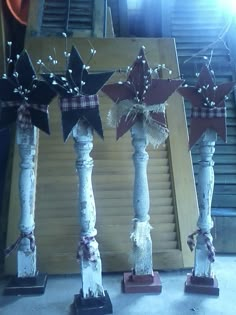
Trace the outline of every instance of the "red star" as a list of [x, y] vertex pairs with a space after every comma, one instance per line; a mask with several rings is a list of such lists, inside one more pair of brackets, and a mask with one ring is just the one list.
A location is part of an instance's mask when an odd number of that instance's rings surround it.
[[[101, 90], [119, 106], [119, 102], [126, 100], [130, 100], [135, 104], [141, 104], [147, 107], [151, 105], [164, 104], [168, 98], [183, 82], [183, 80], [157, 79], [152, 79], [152, 72], [145, 57], [144, 48], [141, 48], [138, 56], [132, 66], [126, 81], [113, 84], [105, 85]], [[129, 116], [123, 115], [117, 125], [117, 133], [116, 138], [118, 139], [130, 129], [138, 119], [143, 119], [143, 115], [140, 113], [136, 114], [131, 112]], [[165, 115], [162, 111], [157, 113], [150, 111], [151, 118], [161, 125], [166, 127], [166, 122]]]
[[180, 94], [191, 102], [192, 106], [192, 113], [190, 125], [189, 145], [190, 149], [207, 129], [214, 129], [226, 143], [226, 119], [225, 96], [231, 92], [235, 84], [234, 82], [229, 82], [218, 85], [215, 84], [213, 78], [213, 73], [206, 64], [202, 68], [198, 78], [198, 81], [195, 87], [189, 86], [185, 87], [181, 87], [177, 90]]

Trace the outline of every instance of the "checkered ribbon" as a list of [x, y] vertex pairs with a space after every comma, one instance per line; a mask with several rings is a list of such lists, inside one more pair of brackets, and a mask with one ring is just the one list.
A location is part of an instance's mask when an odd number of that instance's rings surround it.
[[15, 242], [4, 250], [5, 257], [7, 257], [14, 251], [19, 247], [22, 240], [22, 239], [27, 238], [30, 240], [30, 248], [33, 253], [35, 249], [35, 240], [34, 233], [32, 232], [28, 233], [21, 233], [20, 235]]
[[207, 232], [203, 232], [201, 231], [203, 230], [199, 229], [197, 230], [188, 236], [187, 241], [187, 243], [191, 251], [193, 251], [194, 248], [196, 244], [195, 245], [195, 241], [194, 237], [201, 234], [203, 236], [208, 252], [208, 258], [211, 263], [213, 263], [215, 260], [215, 249], [209, 236], [209, 233]]
[[93, 244], [91, 243], [96, 242], [95, 237], [81, 237], [77, 252], [77, 258], [78, 260], [82, 258], [82, 257], [89, 261], [94, 262], [98, 261], [97, 260], [97, 253], [96, 249], [93, 245]]
[[192, 107], [192, 111], [191, 116], [193, 118], [221, 118], [226, 117], [226, 107], [212, 107], [214, 108], [206, 107]]
[[82, 96], [77, 96], [66, 98], [61, 98], [60, 101], [60, 107], [62, 112], [67, 112], [80, 109], [93, 109], [98, 107], [99, 105], [99, 100], [98, 95], [80, 95]]
[[6, 102], [2, 102], [2, 108], [7, 108], [16, 107], [17, 109], [17, 119], [18, 123], [21, 128], [26, 129], [30, 128], [32, 126], [31, 115], [29, 109], [30, 108], [43, 112], [48, 113], [47, 108], [45, 105], [35, 104], [29, 104], [25, 102], [13, 101], [8, 101]]

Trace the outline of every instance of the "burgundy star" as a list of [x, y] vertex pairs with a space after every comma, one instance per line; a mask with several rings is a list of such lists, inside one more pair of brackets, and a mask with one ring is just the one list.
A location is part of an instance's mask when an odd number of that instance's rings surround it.
[[[168, 98], [183, 82], [183, 80], [157, 79], [152, 79], [152, 72], [145, 57], [144, 49], [143, 46], [140, 50], [139, 54], [132, 66], [126, 81], [112, 84], [105, 85], [101, 90], [119, 106], [119, 102], [126, 100], [132, 101], [136, 104], [141, 104], [147, 107], [151, 105], [163, 104]], [[143, 114], [131, 112], [128, 116], [124, 115], [117, 123], [117, 130], [116, 139], [119, 139], [123, 135], [134, 125], [137, 120], [143, 119]], [[150, 113], [151, 118], [161, 125], [166, 127], [166, 123], [165, 114], [162, 112], [151, 112]]]
[[195, 87], [191, 86], [184, 87], [180, 87], [177, 91], [184, 97], [190, 101], [192, 105], [192, 113], [190, 125], [189, 146], [191, 150], [191, 148], [208, 128], [213, 129], [217, 132], [222, 139], [226, 142], [226, 119], [225, 96], [232, 91], [235, 84], [234, 82], [228, 82], [218, 85], [215, 84], [213, 77], [213, 73], [206, 64], [204, 65], [201, 70]]

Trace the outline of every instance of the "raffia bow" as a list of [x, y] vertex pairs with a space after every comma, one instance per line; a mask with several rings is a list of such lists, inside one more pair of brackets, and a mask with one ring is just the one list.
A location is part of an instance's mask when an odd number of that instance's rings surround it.
[[143, 118], [144, 128], [146, 132], [147, 138], [148, 143], [150, 143], [155, 147], [157, 147], [163, 143], [164, 143], [168, 136], [169, 132], [168, 128], [157, 121], [152, 117], [152, 113], [161, 113], [165, 114], [165, 110], [166, 104], [157, 104], [148, 106], [142, 103], [136, 103], [132, 100], [124, 100], [120, 102], [113, 105], [108, 114], [108, 124], [112, 127], [117, 127], [122, 117], [125, 116], [127, 121], [130, 116], [133, 116], [133, 120], [136, 120], [137, 115], [142, 114]]

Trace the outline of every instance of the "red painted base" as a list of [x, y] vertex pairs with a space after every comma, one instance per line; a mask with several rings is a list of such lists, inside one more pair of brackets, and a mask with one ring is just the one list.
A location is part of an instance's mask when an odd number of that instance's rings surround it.
[[131, 272], [126, 272], [128, 273], [124, 273], [123, 278], [122, 285], [124, 294], [125, 293], [161, 293], [162, 289], [162, 286], [158, 272], [154, 272], [153, 275], [135, 275]]
[[185, 283], [185, 292], [190, 293], [197, 293], [211, 295], [219, 296], [219, 291], [218, 282], [216, 278], [217, 277], [212, 278], [204, 277], [196, 277], [191, 274], [187, 274], [187, 280]]

